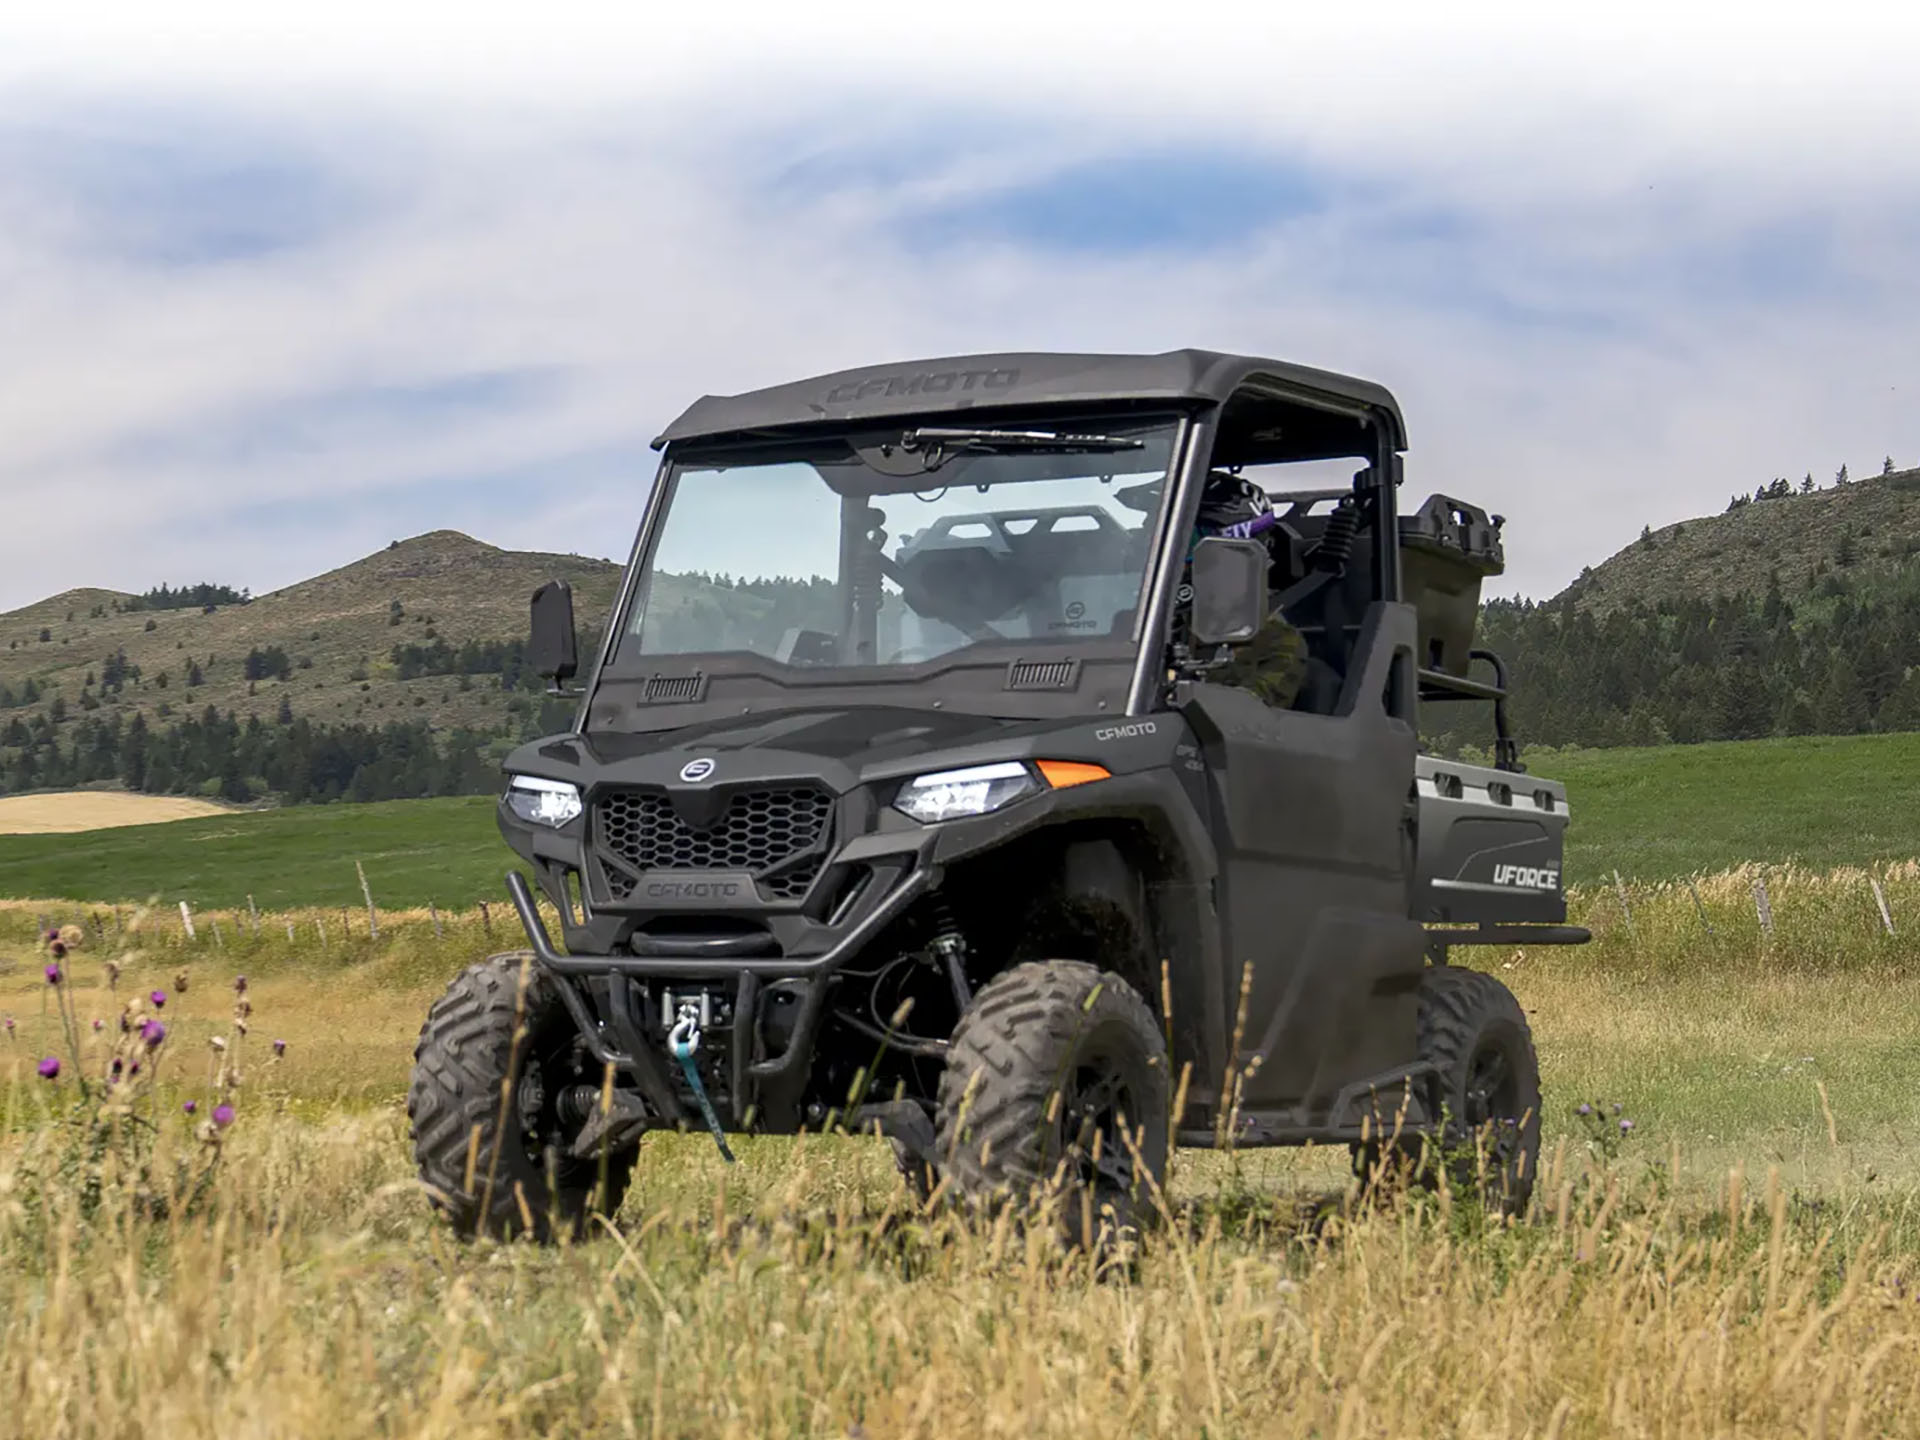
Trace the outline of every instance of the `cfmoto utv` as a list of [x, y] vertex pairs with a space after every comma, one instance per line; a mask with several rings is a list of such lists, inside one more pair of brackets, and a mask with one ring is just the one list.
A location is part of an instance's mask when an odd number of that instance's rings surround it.
[[[1526, 1017], [1498, 980], [1447, 965], [1454, 945], [1580, 943], [1563, 920], [1564, 787], [1526, 774], [1505, 721], [1505, 668], [1472, 644], [1482, 578], [1502, 570], [1501, 518], [1441, 495], [1400, 513], [1404, 422], [1381, 386], [1274, 360], [1185, 350], [1146, 356], [1003, 354], [880, 366], [695, 403], [654, 443], [663, 453], [615, 608], [570, 729], [513, 752], [498, 824], [558, 918], [556, 944], [520, 871], [506, 880], [531, 950], [472, 966], [430, 1011], [408, 1099], [418, 1163], [440, 1204], [465, 1231], [553, 1233], [617, 1206], [647, 1130], [698, 1127], [726, 1137], [843, 1127], [885, 1133], [913, 1181], [965, 1197], [1064, 1189], [1067, 1212], [1118, 1225], [1144, 1218], [1171, 1146], [1349, 1144], [1363, 1160], [1424, 1139], [1474, 1147], [1493, 1204], [1523, 1203], [1538, 1151], [1539, 1077]], [[1495, 764], [1482, 768], [1421, 753], [1420, 707], [1463, 702], [1491, 707]], [[557, 688], [577, 673], [571, 592], [551, 583], [532, 597], [532, 654]]]

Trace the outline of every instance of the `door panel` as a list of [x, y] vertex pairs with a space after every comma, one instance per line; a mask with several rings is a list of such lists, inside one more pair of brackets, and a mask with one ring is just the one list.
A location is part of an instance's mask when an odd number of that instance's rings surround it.
[[1327, 1100], [1343, 1085], [1415, 1058], [1415, 987], [1424, 962], [1423, 931], [1409, 916], [1412, 788], [1416, 745], [1412, 724], [1389, 716], [1383, 703], [1395, 654], [1412, 655], [1417, 631], [1414, 611], [1401, 603], [1370, 605], [1338, 712], [1326, 716], [1269, 708], [1245, 690], [1197, 684], [1183, 707], [1207, 760], [1222, 873], [1219, 899], [1226, 994], [1237, 1004], [1244, 967], [1251, 965], [1251, 991], [1237, 1062], [1242, 1070], [1257, 1056], [1260, 1064], [1245, 1080], [1241, 1103], [1255, 1109]]

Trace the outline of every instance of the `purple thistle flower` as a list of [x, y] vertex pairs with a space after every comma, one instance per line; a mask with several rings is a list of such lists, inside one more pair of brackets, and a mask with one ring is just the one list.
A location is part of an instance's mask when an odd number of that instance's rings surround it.
[[110, 1070], [110, 1075], [115, 1078], [119, 1076], [123, 1069], [123, 1061], [117, 1057], [112, 1060]]
[[1619, 1127], [1623, 1135], [1630, 1132], [1634, 1129], [1634, 1122], [1630, 1119], [1624, 1118], [1619, 1121]]
[[197, 1101], [190, 1099], [185, 1101], [182, 1108], [185, 1114], [190, 1116], [196, 1113], [197, 1109]]
[[1592, 1108], [1590, 1104], [1584, 1102], [1577, 1107], [1576, 1114], [1582, 1117], [1586, 1117], [1592, 1114]]
[[44, 969], [45, 979], [48, 984], [56, 986], [60, 984], [62, 979], [62, 969], [57, 963], [50, 963]]
[[13, 1034], [16, 1022], [12, 1016], [9, 1014], [4, 1017], [4, 1027], [9, 1036]]
[[139, 1060], [133, 1060], [130, 1065], [128, 1071], [129, 1078], [137, 1076], [141, 1067]]
[[63, 958], [67, 952], [67, 945], [59, 939], [54, 939], [50, 944], [50, 952], [56, 959]]
[[45, 933], [44, 938], [47, 943], [51, 944], [59, 941], [59, 930], [56, 928], [50, 928]]
[[164, 1024], [157, 1020], [148, 1020], [141, 1029], [142, 1038], [150, 1049], [157, 1047], [165, 1040], [167, 1032]]
[[275, 1039], [272, 1043], [272, 1047], [273, 1051], [276, 1056], [284, 1056], [287, 1046], [287, 1042], [283, 1039]]
[[58, 1058], [50, 1055], [40, 1060], [37, 1070], [41, 1078], [51, 1081], [58, 1078], [61, 1068], [61, 1064]]
[[103, 1021], [97, 1017], [92, 1020], [92, 1029], [96, 1032], [100, 1032], [103, 1028]]
[[167, 999], [165, 992], [157, 989], [149, 993], [149, 999], [155, 1008], [163, 1008]]
[[237, 994], [245, 994], [248, 987], [247, 980], [244, 975], [238, 975], [234, 981], [233, 988]]
[[224, 1129], [232, 1123], [234, 1118], [234, 1111], [231, 1105], [223, 1103], [215, 1107], [212, 1113], [212, 1121], [217, 1128]]

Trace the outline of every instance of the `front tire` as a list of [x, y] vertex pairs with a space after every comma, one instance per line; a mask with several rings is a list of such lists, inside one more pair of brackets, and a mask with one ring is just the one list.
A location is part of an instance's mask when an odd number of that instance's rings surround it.
[[[586, 1072], [574, 1025], [556, 988], [558, 982], [535, 963], [530, 951], [492, 956], [461, 973], [429, 1011], [417, 1045], [407, 1105], [417, 1166], [435, 1204], [463, 1237], [481, 1233], [504, 1238], [527, 1232], [543, 1242], [579, 1233], [591, 1215], [616, 1213], [637, 1159], [637, 1147], [607, 1154], [604, 1190], [599, 1156], [577, 1159], [569, 1155], [570, 1129], [559, 1116], [562, 1090], [582, 1084], [598, 1085], [599, 1077]], [[524, 1024], [524, 1034], [516, 1053], [514, 1031]]]
[[1169, 1147], [1169, 1091], [1165, 1043], [1150, 1011], [1126, 981], [1085, 962], [1059, 960], [1018, 965], [981, 987], [953, 1032], [939, 1091], [936, 1144], [945, 1176], [957, 1194], [978, 1201], [1027, 1201], [1058, 1188], [1063, 1232], [1072, 1243], [1091, 1247], [1102, 1234], [1139, 1226], [1152, 1217]]

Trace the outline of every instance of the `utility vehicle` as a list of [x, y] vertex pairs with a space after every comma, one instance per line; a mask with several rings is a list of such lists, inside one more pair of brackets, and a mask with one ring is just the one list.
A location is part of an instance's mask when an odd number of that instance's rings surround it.
[[[885, 1133], [914, 1180], [969, 1197], [1064, 1187], [1078, 1227], [1139, 1220], [1171, 1146], [1347, 1144], [1364, 1160], [1422, 1137], [1476, 1144], [1491, 1203], [1514, 1207], [1531, 1187], [1540, 1124], [1537, 1066], [1525, 1015], [1493, 976], [1447, 965], [1452, 947], [1582, 942], [1563, 921], [1564, 787], [1526, 774], [1506, 722], [1504, 666], [1472, 643], [1481, 580], [1502, 570], [1501, 518], [1444, 495], [1401, 513], [1403, 421], [1380, 385], [1278, 361], [1190, 350], [1154, 355], [1001, 354], [882, 365], [695, 403], [668, 427], [624, 581], [568, 730], [514, 751], [497, 820], [557, 919], [557, 943], [519, 870], [506, 883], [531, 949], [472, 966], [430, 1011], [408, 1098], [419, 1167], [440, 1204], [464, 1231], [553, 1233], [617, 1206], [649, 1129], [710, 1128], [715, 1138], [845, 1127]], [[1483, 768], [1422, 753], [1421, 707], [1465, 702], [1491, 708], [1494, 765]], [[1259, 538], [1194, 537], [1203, 489], [1223, 474], [1258, 483], [1278, 520]], [[1295, 639], [1299, 683], [1283, 705], [1221, 678], [1275, 616]], [[554, 582], [533, 595], [531, 656], [558, 689], [578, 671], [571, 592]]]

